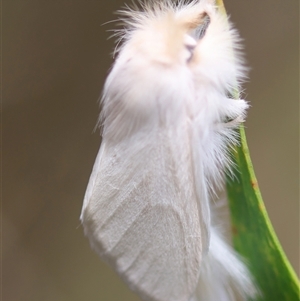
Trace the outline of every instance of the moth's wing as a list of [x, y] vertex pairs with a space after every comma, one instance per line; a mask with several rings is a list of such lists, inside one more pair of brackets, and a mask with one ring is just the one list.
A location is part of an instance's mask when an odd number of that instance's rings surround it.
[[[139, 294], [143, 300], [168, 301], [177, 301], [188, 300], [195, 289], [199, 277], [201, 261], [203, 250], [207, 248], [207, 236], [206, 229], [201, 224], [203, 220], [197, 194], [201, 179], [194, 179], [193, 158], [190, 141], [184, 130], [180, 133], [153, 133], [144, 138], [127, 140], [112, 146], [103, 140], [90, 180], [87, 190], [81, 217], [86, 235], [88, 236], [93, 247], [102, 258], [109, 262], [130, 287]], [[194, 186], [197, 180], [198, 189]]]

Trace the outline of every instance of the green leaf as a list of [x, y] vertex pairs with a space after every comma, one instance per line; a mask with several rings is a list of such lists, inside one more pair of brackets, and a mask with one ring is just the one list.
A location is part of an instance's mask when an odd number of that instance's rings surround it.
[[237, 168], [234, 181], [228, 175], [227, 190], [231, 215], [233, 238], [233, 243], [235, 248], [246, 260], [261, 294], [257, 296], [256, 300], [271, 301], [299, 301], [299, 283], [296, 275], [284, 253], [274, 231], [266, 211], [253, 170], [245, 135], [244, 128], [240, 127], [241, 145], [236, 148], [232, 156]]
[[[251, 162], [245, 134], [243, 126], [239, 129], [241, 140], [240, 145], [235, 147], [232, 152], [232, 159], [236, 167], [233, 178], [231, 174], [227, 176], [227, 192], [231, 217], [234, 247], [247, 261], [250, 270], [260, 293], [255, 300], [258, 301], [299, 301], [299, 281], [284, 252], [274, 231], [265, 208]], [[215, 0], [222, 13], [226, 14], [225, 8], [222, 0]]]

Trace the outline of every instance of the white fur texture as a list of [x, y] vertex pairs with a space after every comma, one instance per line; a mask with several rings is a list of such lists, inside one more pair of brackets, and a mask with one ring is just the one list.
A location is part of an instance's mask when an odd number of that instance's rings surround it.
[[235, 300], [233, 291], [237, 291], [244, 297], [251, 295], [252, 285], [246, 268], [231, 249], [220, 237], [214, 227], [210, 217], [211, 213], [210, 196], [216, 186], [221, 186], [224, 171], [231, 166], [227, 148], [238, 142], [235, 130], [243, 120], [248, 105], [243, 99], [235, 100], [229, 97], [243, 78], [244, 70], [238, 51], [238, 38], [235, 30], [231, 28], [226, 17], [220, 14], [211, 1], [192, 1], [189, 5], [181, 1], [176, 6], [171, 0], [153, 1], [142, 4], [143, 10], [129, 9], [121, 12], [126, 25], [125, 29], [118, 32], [122, 44], [118, 50], [118, 56], [106, 81], [103, 94], [100, 124], [103, 130], [101, 147], [94, 166], [85, 197], [81, 217], [85, 233], [89, 238], [92, 246], [100, 256], [112, 266], [128, 285], [145, 301], [186, 301], [190, 300], [217, 301]]

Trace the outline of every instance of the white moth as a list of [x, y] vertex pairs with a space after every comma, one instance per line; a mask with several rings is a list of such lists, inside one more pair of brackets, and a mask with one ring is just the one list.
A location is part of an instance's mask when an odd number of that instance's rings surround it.
[[253, 288], [245, 266], [219, 235], [211, 218], [212, 211], [211, 198], [214, 188], [221, 185], [225, 170], [231, 166], [227, 148], [237, 142], [236, 129], [243, 120], [248, 104], [242, 99], [235, 100], [229, 97], [244, 77], [245, 70], [240, 59], [237, 33], [229, 24], [227, 18], [221, 14], [210, 0], [194, 1], [188, 4], [181, 0], [175, 5], [171, 0], [153, 1], [141, 4], [144, 10], [129, 9], [123, 11], [125, 27], [121, 32], [122, 43], [116, 60], [104, 86], [100, 124], [102, 128], [102, 142], [85, 195], [81, 218], [85, 232], [96, 252], [112, 266], [133, 291], [146, 301], [186, 301], [190, 300], [217, 301], [235, 300], [236, 292], [243, 297], [252, 294]]

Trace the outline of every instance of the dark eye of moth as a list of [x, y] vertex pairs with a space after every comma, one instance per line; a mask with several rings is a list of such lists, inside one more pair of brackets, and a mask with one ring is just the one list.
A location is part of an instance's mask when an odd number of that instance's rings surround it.
[[210, 23], [210, 17], [206, 14], [202, 17], [202, 21], [200, 25], [194, 30], [194, 37], [199, 40], [202, 38], [203, 38]]
[[[201, 19], [201, 24], [193, 30], [190, 34], [195, 40], [199, 40], [204, 37], [206, 30], [208, 27], [210, 23], [210, 17], [205, 12], [198, 17]], [[190, 52], [190, 56], [187, 60], [187, 62], [190, 62], [193, 56], [193, 51], [196, 45], [187, 45], [189, 44], [185, 45], [186, 49]]]

